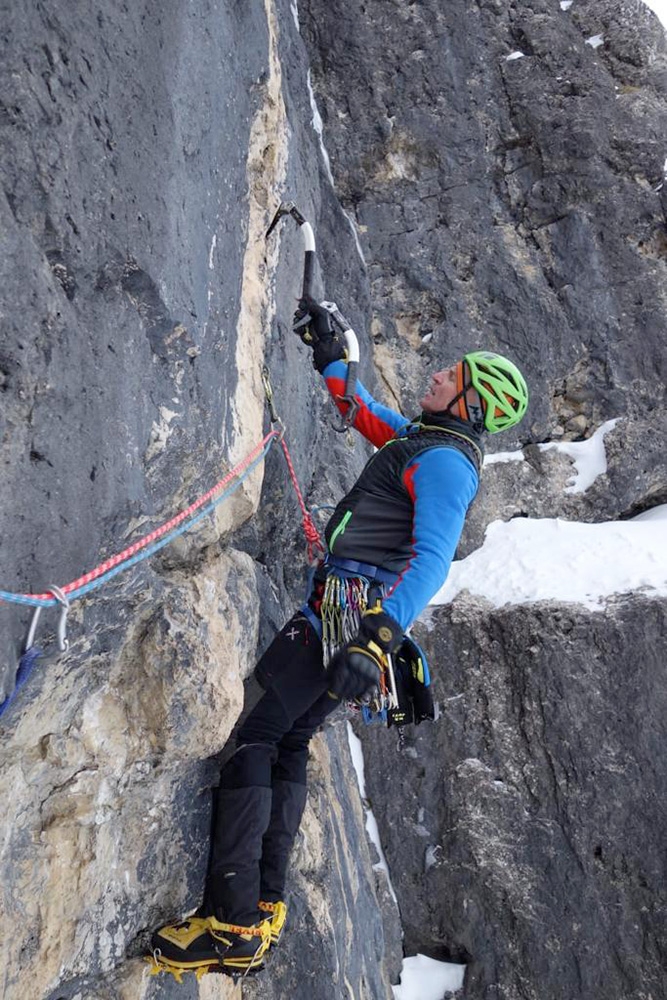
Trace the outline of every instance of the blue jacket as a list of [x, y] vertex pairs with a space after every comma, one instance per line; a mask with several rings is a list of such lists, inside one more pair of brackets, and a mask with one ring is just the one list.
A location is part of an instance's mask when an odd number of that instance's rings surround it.
[[[482, 455], [478, 438], [463, 421], [424, 414], [422, 421], [412, 422], [380, 403], [359, 382], [356, 393], [359, 409], [352, 425], [379, 450], [367, 464], [354, 488], [341, 500], [326, 527], [326, 538], [331, 556], [366, 562], [398, 575], [383, 601], [383, 609], [406, 630], [444, 583], [460, 537], [468, 507], [477, 492]], [[339, 360], [328, 365], [323, 373], [329, 391], [343, 414], [348, 406], [339, 399], [344, 394], [346, 363]]]

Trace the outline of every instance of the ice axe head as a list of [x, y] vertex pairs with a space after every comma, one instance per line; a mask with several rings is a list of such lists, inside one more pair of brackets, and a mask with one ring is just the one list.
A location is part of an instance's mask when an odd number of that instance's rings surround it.
[[267, 231], [266, 236], [268, 238], [282, 217], [290, 214], [295, 220], [298, 226], [302, 226], [306, 221], [304, 217], [297, 208], [293, 202], [281, 202]]

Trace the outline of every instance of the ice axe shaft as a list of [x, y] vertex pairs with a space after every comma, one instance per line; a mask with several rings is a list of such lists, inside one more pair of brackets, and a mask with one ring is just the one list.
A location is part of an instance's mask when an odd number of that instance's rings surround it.
[[281, 219], [288, 215], [292, 217], [303, 233], [304, 241], [304, 265], [302, 297], [312, 297], [313, 293], [315, 266], [316, 252], [314, 235], [312, 227], [293, 202], [282, 202], [279, 206], [266, 234], [267, 240]]
[[[344, 432], [352, 424], [358, 410], [359, 405], [355, 397], [359, 356], [359, 346], [356, 334], [334, 302], [323, 302], [322, 306], [329, 311], [334, 322], [345, 338], [348, 358], [345, 392], [340, 401], [349, 404], [343, 420], [343, 425], [334, 429]], [[289, 215], [293, 218], [304, 235], [304, 263], [302, 293], [302, 298], [313, 298], [316, 254], [315, 236], [312, 227], [293, 202], [281, 202], [267, 231], [266, 236], [268, 238], [282, 218]]]

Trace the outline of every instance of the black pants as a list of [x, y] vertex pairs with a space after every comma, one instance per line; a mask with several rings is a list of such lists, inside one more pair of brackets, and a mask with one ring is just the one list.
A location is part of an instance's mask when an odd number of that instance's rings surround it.
[[248, 926], [258, 920], [257, 900], [274, 902], [283, 898], [288, 861], [306, 802], [306, 773], [310, 738], [340, 702], [328, 693], [323, 667], [321, 642], [309, 621], [299, 612], [282, 629], [256, 666], [256, 675], [265, 692], [238, 730], [237, 749], [222, 771], [204, 908], [226, 922]]

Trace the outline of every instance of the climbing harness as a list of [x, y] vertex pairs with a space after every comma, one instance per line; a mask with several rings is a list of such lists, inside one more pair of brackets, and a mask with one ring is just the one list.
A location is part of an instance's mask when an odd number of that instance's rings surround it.
[[[341, 403], [347, 404], [347, 409], [341, 425], [334, 425], [334, 429], [340, 432], [346, 432], [354, 421], [359, 405], [355, 394], [359, 361], [360, 357], [358, 340], [352, 326], [339, 310], [335, 302], [323, 301], [319, 304], [330, 313], [333, 321], [345, 339], [347, 351], [347, 370], [344, 396], [338, 397]], [[304, 265], [302, 289], [302, 299], [314, 298], [314, 290], [316, 255], [315, 237], [312, 227], [293, 202], [281, 202], [266, 234], [267, 239], [284, 216], [291, 216], [304, 235]]]

